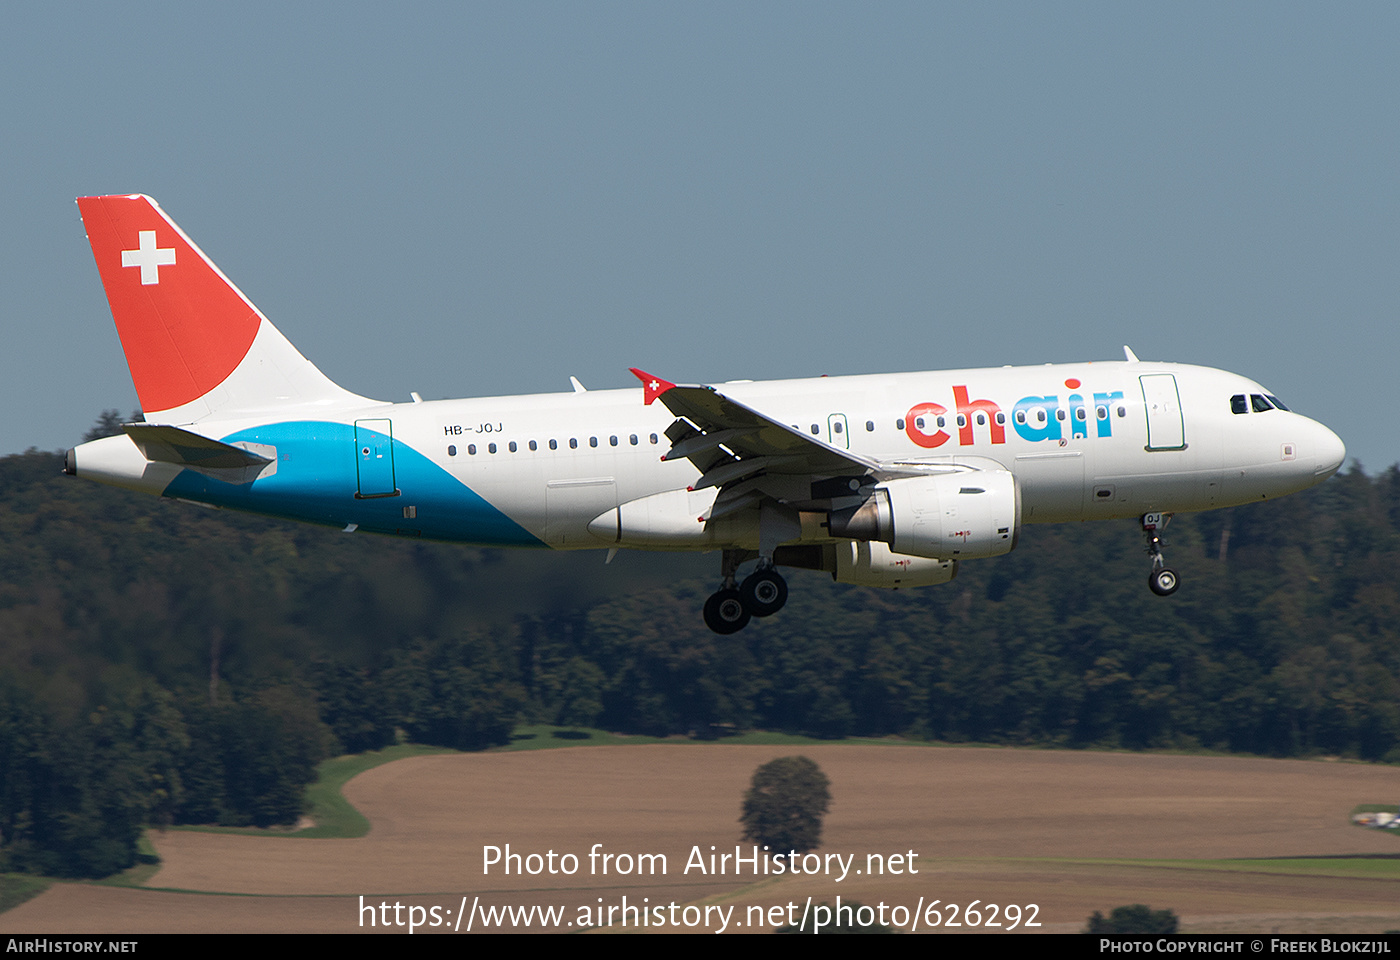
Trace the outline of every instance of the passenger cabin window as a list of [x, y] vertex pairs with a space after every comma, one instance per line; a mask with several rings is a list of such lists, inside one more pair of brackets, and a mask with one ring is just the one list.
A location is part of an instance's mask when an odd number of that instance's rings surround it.
[[469, 444], [467, 448], [468, 455], [474, 455], [477, 453], [476, 444]]
[[578, 445], [578, 442], [576, 438], [570, 438], [569, 443], [570, 449], [577, 449]]
[[453, 457], [457, 456], [457, 450], [455, 445], [449, 445], [447, 449], [448, 456]]
[[557, 450], [557, 441], [554, 439], [550, 439], [548, 442], [548, 446], [550, 450]]
[[651, 433], [649, 439], [651, 444], [655, 445], [659, 442], [657, 434]]
[[533, 452], [538, 449], [536, 440], [530, 440], [528, 444], [529, 450]]
[[618, 446], [618, 438], [615, 434], [610, 437], [610, 445], [614, 447]]
[[896, 429], [902, 432], [905, 428], [905, 422], [902, 418], [896, 419]]
[[508, 447], [510, 452], [514, 453], [518, 450], [516, 441], [509, 441]]
[[1231, 396], [1231, 407], [1232, 413], [1237, 415], [1249, 413], [1245, 394]]
[[489, 453], [494, 454], [497, 452], [497, 445], [493, 442], [488, 444], [488, 449]]
[[867, 432], [873, 432], [875, 428], [874, 421], [869, 421], [869, 419], [866, 423], [866, 428]]

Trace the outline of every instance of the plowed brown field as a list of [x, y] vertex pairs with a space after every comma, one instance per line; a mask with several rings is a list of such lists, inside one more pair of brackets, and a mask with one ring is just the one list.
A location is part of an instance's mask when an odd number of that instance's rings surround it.
[[[463, 902], [496, 905], [565, 905], [571, 921], [583, 905], [698, 903], [735, 907], [732, 918], [743, 924], [750, 906], [852, 899], [914, 908], [918, 902], [1037, 904], [1042, 930], [1078, 930], [1089, 913], [1136, 901], [1177, 910], [1188, 930], [1373, 932], [1400, 926], [1400, 880], [1209, 870], [1193, 866], [1092, 861], [1400, 855], [1400, 837], [1351, 827], [1346, 816], [1356, 803], [1400, 800], [1400, 775], [1392, 768], [1347, 763], [1101, 753], [851, 744], [793, 747], [676, 744], [417, 757], [380, 766], [350, 781], [344, 793], [373, 823], [369, 836], [351, 841], [170, 832], [153, 837], [164, 864], [145, 890], [62, 884], [0, 917], [4, 932], [353, 931], [370, 928], [360, 903], [413, 905], [435, 907], [454, 922]], [[740, 798], [756, 765], [791, 752], [813, 757], [831, 779], [833, 800], [820, 853], [855, 854], [851, 875], [756, 877], [751, 866], [718, 874], [686, 867], [695, 846], [704, 855], [735, 852]], [[576, 855], [576, 874], [506, 875], [501, 865], [484, 874], [483, 847], [508, 845], [512, 853]], [[665, 854], [667, 873], [641, 875], [612, 859], [607, 873], [588, 856], [596, 843], [599, 854]], [[868, 876], [866, 856], [916, 853], [918, 875]]]

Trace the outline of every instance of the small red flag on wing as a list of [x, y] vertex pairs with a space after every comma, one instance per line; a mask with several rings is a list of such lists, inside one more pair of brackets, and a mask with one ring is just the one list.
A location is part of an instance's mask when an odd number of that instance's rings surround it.
[[672, 382], [650, 375], [637, 368], [629, 368], [631, 372], [641, 381], [644, 388], [644, 405], [650, 405], [662, 394], [676, 385]]

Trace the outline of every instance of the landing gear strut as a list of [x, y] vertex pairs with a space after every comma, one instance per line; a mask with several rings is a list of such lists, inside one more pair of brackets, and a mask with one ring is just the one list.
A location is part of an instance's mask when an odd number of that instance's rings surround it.
[[736, 583], [735, 574], [744, 557], [739, 551], [726, 549], [722, 553], [721, 572], [723, 577], [721, 588], [709, 597], [704, 605], [703, 614], [706, 623], [716, 634], [729, 635], [743, 629], [748, 623], [752, 615], [743, 603]]
[[1167, 567], [1162, 553], [1162, 536], [1172, 514], [1149, 513], [1140, 518], [1146, 544], [1146, 551], [1152, 559], [1152, 567], [1149, 577], [1149, 586], [1153, 593], [1159, 596], [1169, 596], [1175, 593], [1180, 585], [1179, 577], [1173, 569]]
[[722, 635], [732, 634], [744, 628], [752, 617], [766, 617], [778, 612], [785, 604], [788, 594], [786, 582], [773, 565], [771, 558], [760, 558], [758, 569], [738, 585], [735, 575], [740, 564], [754, 555], [735, 550], [724, 550], [722, 556], [722, 584], [720, 589], [709, 597], [704, 606], [704, 618], [707, 625], [715, 632]]

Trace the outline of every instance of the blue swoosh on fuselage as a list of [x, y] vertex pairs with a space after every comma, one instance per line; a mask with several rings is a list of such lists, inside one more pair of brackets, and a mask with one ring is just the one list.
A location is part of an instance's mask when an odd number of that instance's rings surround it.
[[[399, 496], [358, 499], [357, 437], [354, 425], [315, 421], [293, 421], [242, 430], [221, 438], [226, 444], [241, 441], [275, 446], [278, 454], [277, 472], [248, 484], [231, 484], [185, 469], [165, 488], [164, 495], [296, 520], [340, 526], [355, 524], [364, 531], [502, 546], [545, 546], [541, 541], [434, 462], [398, 439], [393, 440], [394, 477]], [[387, 435], [369, 433], [361, 426], [359, 442], [370, 436], [387, 440]], [[404, 518], [404, 507], [414, 506], [415, 518]]]

